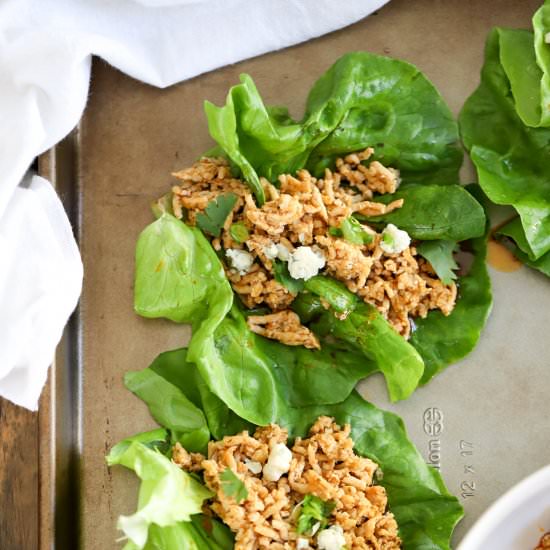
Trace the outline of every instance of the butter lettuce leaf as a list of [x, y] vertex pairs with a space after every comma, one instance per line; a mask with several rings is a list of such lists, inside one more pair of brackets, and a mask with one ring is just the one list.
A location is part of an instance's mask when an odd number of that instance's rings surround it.
[[[351, 351], [345, 340], [336, 343], [324, 342], [321, 350], [310, 350], [300, 346], [290, 347], [257, 335], [250, 330], [243, 314], [233, 302], [233, 294], [216, 254], [201, 232], [166, 214], [145, 229], [139, 239], [136, 270], [136, 310], [150, 317], [163, 316], [175, 321], [192, 323], [193, 333], [185, 359], [196, 364], [209, 389], [239, 416], [257, 424], [268, 423], [277, 416], [278, 408], [288, 400], [297, 407], [317, 403], [332, 403], [345, 399], [359, 380], [378, 370], [386, 374], [390, 395], [393, 400], [406, 398], [415, 389], [422, 372], [422, 362], [414, 351], [382, 318], [371, 313], [363, 331], [370, 341], [391, 344], [392, 353], [384, 352], [385, 346], [377, 345], [365, 352], [368, 346], [358, 347]], [[334, 298], [329, 287], [323, 290], [322, 297], [330, 301], [356, 299], [352, 294], [338, 287]], [[134, 389], [140, 384], [145, 388], [153, 388], [161, 382], [150, 379], [141, 382], [136, 377]], [[181, 400], [175, 394], [173, 404], [176, 409]], [[182, 437], [188, 438], [193, 436], [186, 432]], [[164, 418], [166, 424], [175, 422]]]
[[[148, 538], [143, 550], [179, 550], [183, 548], [187, 550], [234, 550], [234, 538], [229, 528], [219, 521], [202, 515], [193, 515], [190, 522], [179, 522], [172, 525], [161, 527], [155, 524], [151, 525], [149, 529]], [[125, 546], [123, 550], [140, 550], [131, 542]]]
[[230, 308], [233, 301], [233, 293], [222, 266], [211, 245], [199, 229], [187, 225], [168, 213], [163, 213], [159, 219], [147, 226], [139, 236], [136, 248], [136, 258], [134, 304], [135, 311], [143, 317], [154, 318], [163, 317], [179, 323], [189, 323], [197, 325], [203, 320], [208, 321], [208, 327], [215, 325], [222, 319]]
[[[160, 508], [156, 514], [146, 514], [142, 510], [140, 518], [146, 517], [146, 541], [143, 546], [143, 535], [140, 530], [145, 531], [145, 526], [136, 528], [133, 524], [136, 520], [130, 520], [129, 525], [126, 516], [119, 523], [119, 527], [124, 529], [126, 537], [132, 534], [123, 550], [177, 550], [183, 547], [200, 550], [232, 550], [234, 546], [234, 537], [229, 528], [222, 522], [199, 513], [188, 516], [188, 520], [177, 521], [181, 513], [164, 513], [165, 508]], [[171, 488], [167, 485], [174, 482], [178, 476], [173, 471], [174, 466], [169, 459], [175, 438], [170, 429], [159, 429], [137, 435], [122, 441], [113, 448], [107, 458], [108, 464], [112, 466], [120, 464], [143, 473], [143, 479], [138, 502], [145, 502], [147, 491], [152, 490], [151, 498], [154, 504], [158, 498], [172, 499], [172, 489], [177, 491], [178, 485]], [[191, 502], [187, 503], [188, 508], [196, 498], [195, 491], [202, 495], [210, 492], [192, 477], [192, 486], [183, 485], [178, 488], [183, 492], [173, 503], [177, 506], [181, 498], [191, 497]], [[149, 393], [140, 396], [150, 406]], [[153, 452], [149, 453], [139, 448], [140, 444]], [[170, 415], [170, 407], [168, 403], [165, 417]], [[136, 453], [131, 447], [136, 445], [141, 452]], [[140, 371], [145, 375], [150, 372], [151, 368]], [[170, 366], [168, 362], [163, 361], [163, 366]], [[208, 406], [199, 412], [207, 412]], [[185, 473], [186, 482], [190, 477]]]
[[[423, 360], [414, 348], [396, 332], [373, 306], [357, 299], [343, 284], [327, 277], [317, 276], [306, 282], [305, 288], [330, 304], [332, 308], [328, 310], [321, 308], [322, 314], [311, 325], [312, 330], [321, 337], [342, 342], [343, 355], [352, 352], [362, 354], [376, 366], [376, 370], [384, 375], [391, 401], [395, 401], [408, 398], [416, 388], [424, 372]], [[299, 313], [301, 307], [299, 302], [295, 307]], [[335, 311], [344, 314], [336, 316]]]
[[[404, 207], [396, 212], [399, 227], [408, 230], [413, 238], [462, 240], [482, 233], [485, 220], [481, 206], [456, 183], [463, 154], [457, 144], [457, 124], [435, 88], [415, 67], [404, 62], [361, 52], [343, 55], [312, 88], [302, 122], [292, 121], [285, 109], [265, 107], [251, 77], [243, 76], [239, 85], [231, 88], [225, 107], [205, 106], [211, 133], [234, 166], [238, 166], [261, 202], [263, 197], [258, 175], [274, 180], [281, 172], [293, 172], [307, 165], [314, 170], [331, 163], [335, 155], [373, 145], [380, 149], [379, 159], [400, 168], [404, 183], [397, 193], [406, 198]], [[349, 318], [333, 315], [352, 295], [346, 290], [322, 287], [317, 302], [330, 302], [334, 311], [325, 312], [323, 322], [316, 318], [316, 330], [323, 338], [321, 351], [285, 346], [252, 333], [241, 310], [233, 301], [233, 293], [220, 261], [202, 232], [166, 213], [142, 232], [136, 253], [135, 310], [144, 317], [161, 317], [192, 325], [193, 332], [185, 360], [196, 365], [211, 395], [251, 423], [262, 424], [271, 421], [288, 399], [294, 407], [345, 400], [358, 380], [377, 371], [385, 375], [391, 400], [408, 398], [423, 375], [423, 359], [371, 306], [356, 303]], [[162, 422], [171, 424], [176, 437], [192, 438], [199, 435], [183, 426], [177, 429], [173, 419], [164, 418]], [[181, 397], [175, 392], [173, 398], [174, 411], [180, 405]], [[152, 377], [143, 382], [152, 389], [157, 384]]]
[[[471, 264], [467, 272], [460, 275], [457, 282], [458, 295], [455, 307], [447, 317], [439, 310], [430, 311], [425, 319], [415, 318], [415, 329], [411, 335], [410, 342], [422, 356], [425, 368], [421, 383], [423, 385], [449, 365], [463, 358], [473, 350], [478, 341], [492, 309], [492, 298], [491, 283], [486, 263], [487, 249], [487, 241], [490, 229], [489, 221], [487, 221], [484, 235], [466, 243], [468, 252], [473, 256]], [[486, 200], [478, 186], [472, 184], [465, 188], [483, 204]]]
[[159, 451], [151, 448], [139, 441], [133, 441], [128, 445], [123, 442], [123, 447], [115, 446], [107, 458], [108, 465], [121, 465], [134, 471], [141, 480], [138, 502], [138, 510], [130, 516], [120, 516], [118, 526], [128, 538], [131, 544], [129, 548], [144, 548], [147, 542], [150, 526], [154, 524], [161, 527], [171, 526], [181, 521], [191, 521], [191, 516], [201, 512], [203, 502], [213, 495], [210, 491], [189, 474], [185, 472]]
[[485, 228], [485, 216], [482, 205], [460, 185], [432, 185], [411, 184], [402, 186], [394, 194], [377, 196], [375, 201], [387, 204], [397, 199], [404, 199], [403, 207], [386, 214], [374, 217], [357, 216], [371, 223], [380, 223], [384, 224], [392, 223], [409, 234], [413, 239], [426, 240], [443, 240], [462, 241], [483, 235]]
[[505, 240], [507, 244], [514, 254], [521, 262], [530, 267], [539, 271], [545, 275], [550, 277], [550, 251], [537, 259], [532, 259], [532, 254], [528, 244], [519, 217], [515, 219], [498, 229], [494, 236], [501, 240]]
[[364, 52], [357, 52], [343, 55], [314, 85], [308, 96], [304, 120], [321, 120], [334, 129], [312, 151], [306, 166], [317, 175], [321, 175], [324, 168], [332, 165], [336, 157], [371, 146], [376, 150], [371, 160], [381, 160], [385, 165], [399, 168], [403, 183], [458, 183], [458, 171], [462, 162], [462, 151], [459, 145], [458, 128], [451, 112], [434, 86], [415, 66], [403, 61]]
[[175, 386], [164, 378], [155, 373], [152, 369], [126, 373], [125, 385], [135, 394], [147, 403], [154, 419], [161, 425], [169, 429], [174, 438], [173, 443], [180, 442], [184, 447], [193, 452], [206, 452], [207, 443], [210, 439], [210, 431], [202, 411], [198, 408]]
[[292, 173], [305, 166], [317, 174], [331, 164], [338, 155], [370, 146], [377, 148], [373, 159], [383, 159], [386, 164], [399, 168], [404, 181], [438, 182], [457, 183], [462, 154], [458, 141], [458, 129], [450, 111], [435, 88], [417, 68], [406, 62], [364, 52], [353, 52], [343, 56], [315, 83], [308, 96], [305, 114], [301, 121], [292, 120], [286, 109], [265, 106], [251, 76], [241, 75], [241, 83], [231, 88], [224, 106], [218, 107], [206, 101], [205, 108], [210, 132], [221, 148], [240, 170], [261, 204], [265, 197], [259, 181], [259, 175], [275, 181], [280, 173]]
[[343, 344], [325, 342], [320, 350], [312, 350], [299, 346], [286, 346], [276, 341], [267, 339], [252, 332], [247, 325], [245, 317], [238, 308], [234, 307], [215, 331], [211, 343], [202, 356], [191, 359], [190, 348], [186, 359], [196, 364], [209, 389], [239, 416], [255, 424], [268, 424], [278, 417], [280, 409], [289, 403], [295, 406], [303, 406], [315, 403], [332, 403], [345, 399], [353, 389], [356, 383], [376, 370], [376, 366], [361, 354], [350, 352]]
[[541, 105], [541, 126], [550, 126], [550, 46], [548, 43], [547, 37], [550, 30], [550, 0], [546, 0], [533, 17], [534, 41], [534, 46], [537, 63], [542, 72], [540, 87]]
[[462, 135], [478, 171], [480, 183], [491, 200], [499, 204], [510, 204], [516, 208], [519, 217], [497, 231], [496, 237], [509, 237], [508, 243], [521, 262], [550, 276], [550, 166], [547, 160], [550, 150], [550, 46], [546, 41], [550, 28], [550, 0], [546, 0], [533, 17], [533, 31], [505, 29], [494, 29], [488, 37], [481, 85], [466, 103], [460, 118]]
[[[382, 474], [380, 482], [387, 490], [389, 508], [396, 515], [405, 549], [414, 550], [434, 549], [449, 550], [449, 541], [454, 527], [462, 515], [462, 509], [457, 499], [448, 492], [439, 473], [427, 464], [408, 438], [402, 421], [396, 415], [386, 412], [363, 400], [354, 390], [342, 403], [328, 405], [313, 405], [305, 407], [296, 407], [287, 401], [279, 407], [273, 421], [287, 428], [291, 439], [306, 436], [310, 427], [320, 415], [332, 416], [340, 424], [350, 424], [356, 452], [373, 460], [379, 464]], [[178, 388], [191, 388], [187, 396], [190, 402], [196, 397], [193, 389], [195, 376], [200, 375], [196, 366], [190, 363], [178, 370]], [[167, 378], [173, 379], [175, 373], [171, 364], [174, 357], [185, 358], [184, 350], [175, 350], [159, 357], [155, 362], [155, 370], [161, 376], [168, 372]], [[207, 400], [197, 405], [203, 408], [205, 417], [212, 416], [207, 409], [211, 406]], [[235, 430], [228, 427], [227, 431], [220, 431], [216, 438], [236, 434]]]
[[[215, 439], [219, 439], [226, 433], [234, 433], [251, 429], [251, 424], [241, 418], [231, 411], [223, 401], [210, 390], [198, 370], [187, 361], [187, 349], [183, 348], [162, 353], [155, 359], [148, 369], [139, 371], [144, 378], [150, 370], [153, 378], [160, 376], [176, 389], [198, 409], [204, 412], [209, 430]], [[143, 393], [139, 397], [146, 402], [153, 414], [152, 406], [156, 397], [152, 396], [150, 400], [147, 394]], [[133, 373], [128, 373], [125, 378], [125, 382], [129, 390], [134, 391], [128, 377]]]
[[526, 117], [526, 101], [514, 99], [514, 92], [520, 97], [519, 86], [528, 86], [529, 79], [523, 80], [524, 73], [531, 65], [529, 59], [510, 59], [519, 51], [525, 51], [528, 40], [533, 49], [533, 35], [527, 31], [513, 31], [497, 28], [490, 32], [486, 45], [484, 66], [482, 70], [480, 86], [467, 100], [460, 114], [459, 120], [463, 140], [477, 170], [479, 183], [486, 195], [493, 203], [513, 206], [519, 214], [531, 258], [537, 259], [550, 251], [550, 166], [548, 160], [550, 153], [550, 127], [531, 127], [525, 124], [517, 111], [518, 105], [523, 105], [522, 112]]
[[500, 38], [500, 61], [509, 80], [517, 114], [526, 126], [535, 127], [550, 127], [550, 48], [545, 38], [550, 29], [550, 2], [546, 0], [533, 17], [533, 25], [534, 33], [524, 30], [501, 29]]

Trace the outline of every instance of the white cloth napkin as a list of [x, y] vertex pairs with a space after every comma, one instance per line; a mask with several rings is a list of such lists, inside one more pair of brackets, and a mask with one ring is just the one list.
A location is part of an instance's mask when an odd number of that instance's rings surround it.
[[37, 408], [39, 396], [63, 328], [80, 295], [82, 280], [82, 265], [69, 222], [51, 186], [46, 180], [36, 177], [18, 186], [34, 157], [52, 147], [78, 123], [86, 103], [90, 77], [91, 55], [97, 55], [131, 76], [155, 86], [164, 87], [227, 64], [304, 41], [353, 23], [385, 4], [387, 0], [4, 0], [0, 4], [0, 395], [33, 410]]

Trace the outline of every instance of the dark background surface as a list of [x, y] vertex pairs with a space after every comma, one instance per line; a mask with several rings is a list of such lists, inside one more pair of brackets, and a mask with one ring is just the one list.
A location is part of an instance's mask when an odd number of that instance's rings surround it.
[[38, 548], [39, 520], [39, 442], [38, 413], [33, 413], [0, 399], [0, 550], [33, 550]]

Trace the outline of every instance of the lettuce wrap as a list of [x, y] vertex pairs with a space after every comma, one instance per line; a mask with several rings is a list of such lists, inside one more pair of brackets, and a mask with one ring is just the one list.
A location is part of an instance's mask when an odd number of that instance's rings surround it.
[[[202, 438], [205, 429], [215, 440], [246, 430], [253, 431], [255, 426], [232, 411], [208, 387], [194, 363], [188, 361], [189, 351], [182, 349], [161, 354], [146, 370], [127, 373], [125, 380], [126, 386], [146, 403], [154, 417], [164, 428], [136, 436], [121, 442], [112, 449], [107, 460], [110, 465], [122, 465], [135, 471], [142, 480], [137, 513], [119, 518], [119, 526], [129, 540], [123, 550], [174, 550], [181, 547], [213, 550], [234, 548], [232, 534], [226, 526], [213, 518], [204, 518], [200, 513], [200, 504], [211, 495], [198, 479], [180, 470], [169, 458], [171, 445], [178, 442], [191, 451], [205, 451], [206, 442]], [[387, 490], [389, 510], [396, 516], [404, 550], [438, 549], [449, 550], [449, 541], [454, 527], [462, 516], [462, 509], [456, 498], [449, 494], [438, 472], [426, 464], [407, 436], [402, 421], [392, 413], [385, 412], [366, 402], [354, 390], [341, 404], [295, 407], [288, 402], [281, 404], [273, 421], [288, 429], [290, 437], [305, 436], [309, 428], [320, 415], [332, 416], [340, 424], [350, 423], [356, 452], [377, 462], [382, 472], [380, 483]], [[170, 398], [159, 400], [160, 386]]]
[[[179, 323], [191, 323], [193, 332], [186, 359], [195, 364], [208, 387], [241, 417], [255, 424], [266, 424], [279, 417], [287, 402], [296, 407], [343, 402], [359, 380], [378, 371], [384, 375], [392, 401], [406, 399], [418, 385], [428, 382], [437, 372], [468, 354], [476, 344], [491, 307], [490, 283], [485, 266], [486, 221], [484, 211], [473, 193], [458, 184], [458, 173], [462, 160], [457, 124], [436, 89], [414, 66], [402, 61], [360, 52], [343, 55], [315, 84], [309, 94], [303, 120], [292, 120], [285, 109], [265, 106], [250, 76], [242, 75], [241, 83], [231, 88], [223, 108], [205, 103], [210, 133], [218, 143], [217, 152], [230, 159], [235, 174], [244, 177], [260, 205], [265, 199], [259, 177], [265, 177], [275, 182], [280, 173], [291, 173], [305, 167], [317, 174], [333, 163], [336, 156], [374, 145], [375, 157], [400, 169], [402, 182], [396, 193], [374, 198], [382, 203], [403, 197], [404, 207], [382, 216], [361, 219], [376, 227], [394, 223], [423, 245], [419, 250], [448, 281], [456, 279], [454, 253], [461, 247], [467, 246], [476, 256], [471, 270], [458, 276], [459, 298], [454, 311], [447, 317], [435, 310], [416, 322], [417, 329], [409, 341], [398, 335], [374, 307], [360, 301], [342, 285], [327, 277], [316, 277], [303, 287], [293, 307], [321, 340], [321, 350], [286, 346], [253, 333], [246, 324], [247, 311], [237, 303], [218, 256], [201, 230], [183, 223], [166, 211], [140, 235], [136, 253], [135, 308], [140, 315], [151, 318], [164, 317]], [[306, 309], [320, 303], [330, 303], [331, 311], [316, 315]]]

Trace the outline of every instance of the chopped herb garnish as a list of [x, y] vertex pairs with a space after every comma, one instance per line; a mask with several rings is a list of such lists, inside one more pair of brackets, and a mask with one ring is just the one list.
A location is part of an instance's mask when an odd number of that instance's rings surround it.
[[244, 484], [230, 468], [226, 468], [220, 476], [223, 493], [229, 497], [233, 497], [238, 504], [248, 497], [248, 492]]
[[197, 214], [196, 219], [197, 226], [204, 232], [214, 237], [219, 237], [222, 228], [227, 218], [234, 206], [237, 200], [237, 196], [233, 193], [226, 193], [210, 201], [203, 212]]
[[453, 255], [457, 251], [458, 247], [456, 242], [448, 240], [434, 240], [432, 241], [425, 241], [421, 243], [416, 247], [419, 254], [423, 256], [432, 266], [437, 275], [445, 285], [450, 285], [457, 276], [454, 270], [459, 269]]
[[389, 232], [384, 231], [382, 234], [382, 242], [386, 244], [391, 247], [395, 244], [395, 239], [393, 235]]
[[249, 232], [246, 226], [242, 222], [231, 224], [229, 232], [231, 236], [236, 242], [240, 243], [244, 243], [249, 237]]
[[335, 503], [331, 502], [327, 502], [312, 494], [307, 494], [305, 497], [300, 510], [300, 514], [297, 521], [297, 534], [311, 533], [314, 526], [318, 523], [320, 524], [318, 530], [324, 529], [328, 524], [328, 519], [335, 507]]

